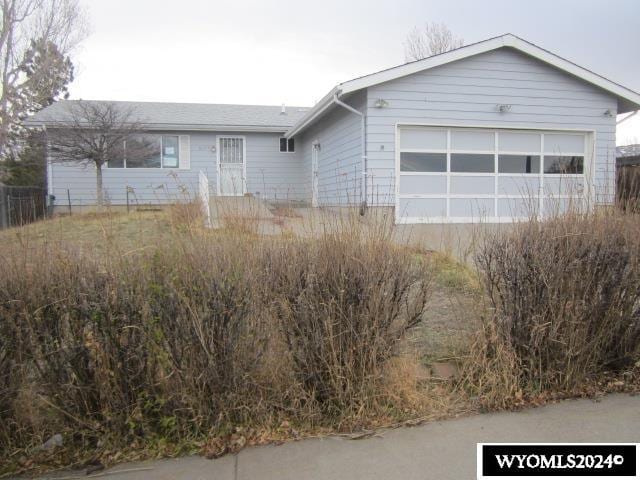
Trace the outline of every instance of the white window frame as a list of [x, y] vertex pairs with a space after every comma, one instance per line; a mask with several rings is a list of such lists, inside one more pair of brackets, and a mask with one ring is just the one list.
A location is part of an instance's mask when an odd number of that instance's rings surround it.
[[[527, 218], [521, 217], [502, 217], [498, 215], [499, 199], [527, 199], [524, 195], [499, 194], [499, 177], [538, 178], [538, 193], [529, 197], [537, 201], [539, 212], [543, 212], [545, 199], [576, 199], [583, 198], [588, 209], [595, 204], [595, 188], [594, 175], [596, 130], [566, 129], [554, 129], [519, 126], [471, 125], [450, 125], [415, 123], [395, 123], [395, 223], [472, 223], [481, 220], [476, 217], [450, 217], [450, 204], [452, 199], [494, 199], [494, 215], [481, 219], [491, 223], [510, 223]], [[560, 156], [583, 156], [583, 174], [544, 174], [544, 160], [545, 154], [544, 135], [571, 133], [584, 135], [584, 152], [562, 152]], [[412, 127], [447, 131], [447, 149], [400, 149], [400, 131]], [[401, 152], [426, 153], [447, 153], [447, 172], [400, 172], [400, 156]], [[451, 149], [451, 131], [467, 129], [478, 129], [494, 132], [494, 151], [466, 150]], [[446, 217], [405, 217], [400, 210], [401, 199], [412, 199], [411, 198], [446, 199]], [[402, 176], [423, 176], [446, 177], [446, 194], [400, 194], [400, 182]], [[539, 152], [534, 151], [520, 152], [501, 152], [499, 148], [499, 132], [520, 132], [537, 133], [541, 135], [541, 139]], [[494, 172], [451, 172], [451, 153], [494, 154]], [[540, 171], [536, 173], [498, 173], [498, 155], [535, 155], [540, 157]], [[456, 176], [471, 177], [495, 177], [493, 194], [451, 194], [451, 178]], [[553, 178], [583, 178], [583, 196], [567, 194], [545, 195], [544, 177]], [[559, 153], [553, 152], [545, 155], [558, 157]]]
[[[107, 163], [107, 169], [120, 170], [139, 170], [146, 171], [169, 170], [179, 170], [181, 161], [180, 156], [180, 135], [176, 134], [163, 134], [143, 133], [139, 136], [151, 136], [158, 137], [160, 141], [160, 158], [161, 162], [159, 167], [127, 167], [126, 150], [126, 141], [124, 141], [124, 150], [123, 167], [109, 167], [108, 162]], [[173, 167], [164, 167], [164, 136], [177, 137], [177, 160], [178, 158], [177, 166]]]

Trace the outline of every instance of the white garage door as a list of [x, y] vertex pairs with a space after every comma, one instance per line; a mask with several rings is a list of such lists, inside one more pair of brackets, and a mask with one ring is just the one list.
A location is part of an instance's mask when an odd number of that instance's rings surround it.
[[399, 180], [396, 189], [396, 220], [401, 223], [471, 222], [476, 221], [507, 222], [540, 214], [544, 215], [574, 207], [583, 208], [587, 199], [585, 177], [589, 162], [587, 134], [578, 132], [445, 128], [406, 126], [398, 129], [396, 176]]

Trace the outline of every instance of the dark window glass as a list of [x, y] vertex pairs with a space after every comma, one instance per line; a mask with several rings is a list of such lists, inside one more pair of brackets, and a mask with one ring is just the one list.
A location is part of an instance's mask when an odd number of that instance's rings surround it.
[[109, 160], [107, 164], [108, 168], [123, 168], [124, 166], [124, 157], [120, 157], [119, 159], [115, 159]]
[[447, 161], [445, 153], [423, 153], [401, 152], [400, 167], [401, 171], [410, 172], [446, 172]]
[[124, 141], [120, 144], [113, 147], [115, 148], [111, 151], [109, 153], [110, 160], [107, 161], [107, 168], [125, 168], [125, 143]]
[[163, 167], [168, 168], [177, 168], [179, 165], [179, 141], [178, 136], [162, 136], [162, 163]]
[[283, 137], [281, 138], [280, 139], [280, 152], [287, 152], [287, 139]]
[[532, 173], [536, 174], [540, 172], [540, 156], [536, 155], [504, 155], [500, 154], [498, 161], [498, 173]]
[[160, 137], [146, 136], [139, 137], [127, 140], [125, 147], [126, 168], [161, 168], [161, 141]]
[[294, 143], [294, 139], [293, 138], [289, 138], [291, 139], [288, 139], [288, 152], [294, 152], [294, 147], [295, 147]]
[[458, 172], [481, 173], [490, 173], [494, 172], [494, 154], [451, 154], [451, 172]]
[[544, 173], [551, 174], [582, 174], [583, 170], [584, 156], [549, 156], [545, 155], [544, 160]]

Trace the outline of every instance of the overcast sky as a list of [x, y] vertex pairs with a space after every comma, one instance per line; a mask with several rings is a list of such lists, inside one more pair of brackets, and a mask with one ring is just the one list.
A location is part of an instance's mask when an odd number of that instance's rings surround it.
[[[404, 62], [403, 41], [412, 27], [433, 21], [445, 23], [468, 44], [508, 32], [519, 36], [636, 91], [640, 91], [640, 0], [537, 0], [533, 1], [499, 0], [280, 0], [82, 0], [87, 7], [92, 33], [76, 53], [77, 76], [71, 87], [72, 98], [97, 99], [262, 104], [311, 106], [338, 82]], [[618, 127], [618, 144], [640, 143], [640, 118], [634, 118]]]

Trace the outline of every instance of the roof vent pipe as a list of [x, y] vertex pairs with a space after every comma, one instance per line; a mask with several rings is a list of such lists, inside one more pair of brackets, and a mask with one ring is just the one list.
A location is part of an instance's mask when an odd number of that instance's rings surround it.
[[281, 106], [281, 110], [280, 114], [282, 115], [285, 115], [286, 113], [286, 108], [284, 103], [283, 102]]

